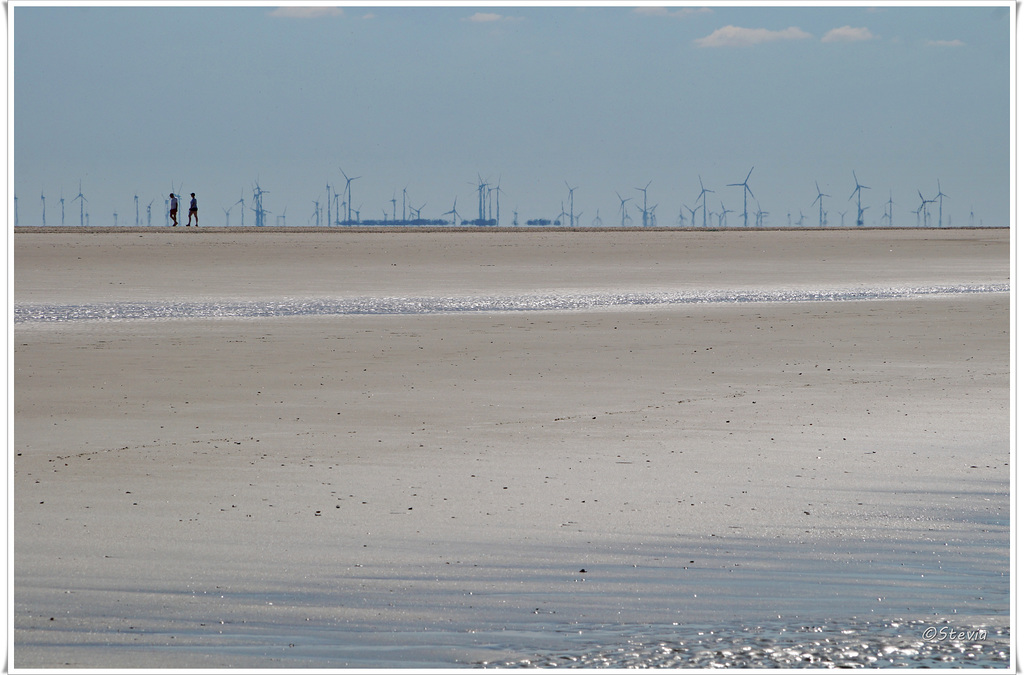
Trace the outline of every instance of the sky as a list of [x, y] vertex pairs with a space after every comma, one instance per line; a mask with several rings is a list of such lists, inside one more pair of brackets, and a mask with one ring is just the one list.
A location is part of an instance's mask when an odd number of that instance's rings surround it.
[[[404, 195], [407, 218], [450, 219], [453, 203], [461, 218], [477, 218], [479, 182], [493, 187], [490, 217], [500, 208], [500, 225], [558, 218], [572, 207], [580, 225], [620, 226], [622, 196], [632, 225], [641, 225], [644, 193], [658, 225], [692, 224], [702, 225], [701, 180], [707, 189], [708, 225], [742, 226], [745, 193], [750, 227], [760, 206], [764, 226], [818, 225], [818, 188], [829, 225], [856, 223], [855, 171], [867, 225], [884, 225], [890, 195], [895, 226], [917, 226], [920, 200], [936, 198], [941, 181], [943, 225], [1009, 226], [1012, 194], [1013, 3], [1008, 1], [966, 4], [779, 5], [691, 4], [428, 4], [234, 5], [195, 4], [95, 5], [12, 0], [8, 6], [11, 172], [19, 225], [51, 225], [79, 225], [83, 205], [92, 226], [136, 224], [136, 195], [141, 224], [164, 225], [166, 195], [196, 193], [203, 225], [241, 225], [253, 225], [253, 188], [260, 186], [269, 224], [316, 225], [316, 200], [325, 224], [327, 193], [344, 193], [343, 171], [351, 178], [352, 206], [363, 220], [402, 217]], [[938, 203], [928, 204], [932, 226], [938, 222]]]

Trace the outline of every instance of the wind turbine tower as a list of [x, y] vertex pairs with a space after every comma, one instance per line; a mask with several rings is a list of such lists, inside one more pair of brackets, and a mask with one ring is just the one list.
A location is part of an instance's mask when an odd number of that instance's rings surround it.
[[352, 212], [351, 183], [354, 181], [362, 177], [358, 176], [350, 178], [345, 173], [339, 166], [339, 169], [343, 175], [346, 181], [346, 198], [347, 208], [346, 223], [351, 224], [352, 220], [351, 216]]
[[683, 206], [691, 213], [691, 217], [690, 221], [691, 223], [691, 227], [696, 227], [695, 214], [697, 207], [691, 209], [691, 208], [684, 204]]
[[942, 214], [942, 198], [949, 196], [944, 194], [941, 190], [941, 185], [937, 178], [938, 189], [938, 193], [935, 199], [937, 199], [939, 204], [939, 225], [940, 229], [943, 225]]
[[621, 227], [626, 227], [627, 221], [632, 222], [628, 214], [626, 207], [626, 202], [630, 201], [633, 198], [629, 198], [623, 199], [616, 190], [616, 194], [620, 201]]
[[754, 196], [748, 185], [749, 178], [754, 168], [753, 166], [742, 183], [730, 184], [728, 186], [739, 186], [743, 187], [744, 203], [744, 227], [748, 227], [747, 196], [748, 192], [753, 199]]
[[139, 216], [139, 201], [138, 196], [136, 193], [134, 196], [135, 207], [136, 213], [135, 226], [138, 227], [140, 219]]
[[45, 228], [46, 224], [46, 219], [45, 200], [45, 196], [41, 189], [42, 212], [42, 224]]
[[861, 185], [858, 180], [854, 170], [853, 174], [855, 179], [855, 189], [848, 200], [853, 198], [855, 193], [858, 199], [857, 204], [858, 209], [857, 220], [857, 226], [863, 226], [864, 222], [863, 217], [863, 211], [866, 210], [861, 208], [861, 189], [871, 189], [869, 186]]
[[61, 196], [59, 200], [61, 205], [61, 225], [64, 226], [65, 216], [65, 198], [64, 200], [62, 189], [61, 190]]
[[644, 198], [644, 205], [642, 209], [642, 227], [648, 227], [649, 216], [649, 212], [647, 204], [647, 190], [652, 181], [649, 181], [647, 185], [643, 188], [633, 188], [643, 192]]
[[701, 188], [700, 194], [698, 196], [697, 200], [702, 200], [703, 212], [703, 227], [706, 228], [707, 226], [707, 216], [706, 197], [706, 193], [713, 193], [714, 191], [706, 189], [703, 185], [702, 178], [699, 174], [699, 180]]
[[819, 205], [819, 227], [824, 227], [825, 223], [823, 207], [823, 197], [832, 196], [821, 192], [817, 182], [815, 182], [817, 193], [817, 198], [812, 202], [812, 206], [816, 201]]
[[[84, 203], [88, 201], [84, 196], [81, 190], [81, 182], [80, 180], [79, 192], [75, 198], [71, 201], [73, 202], [77, 200], [80, 201], [80, 226], [84, 226], [85, 222], [84, 209]], [[16, 200], [15, 205], [16, 207]]]
[[573, 227], [575, 223], [574, 198], [574, 193], [575, 189], [578, 189], [578, 186], [574, 187], [569, 186], [568, 182], [564, 181], [569, 191], [570, 211], [569, 210], [570, 222], [570, 227]]

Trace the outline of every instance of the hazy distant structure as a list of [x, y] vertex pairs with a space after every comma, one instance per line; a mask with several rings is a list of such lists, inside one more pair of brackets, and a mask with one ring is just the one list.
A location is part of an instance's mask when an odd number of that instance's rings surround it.
[[824, 227], [825, 223], [823, 204], [823, 197], [832, 196], [821, 192], [819, 185], [815, 180], [816, 191], [817, 190], [817, 198], [812, 203], [812, 207], [816, 201], [819, 206], [819, 227]]
[[892, 193], [890, 188], [889, 201], [886, 203], [888, 207], [887, 213], [882, 216], [888, 218], [889, 227], [894, 227], [893, 218], [893, 212], [892, 208], [894, 203], [892, 199]]
[[702, 178], [700, 175], [698, 176], [701, 188], [700, 193], [697, 198], [698, 200], [702, 200], [703, 210], [703, 227], [706, 228], [707, 226], [707, 215], [706, 194], [715, 192], [712, 190], [707, 190], [703, 185]]
[[938, 189], [938, 193], [935, 199], [937, 199], [939, 204], [939, 222], [938, 226], [941, 228], [943, 226], [942, 213], [942, 201], [943, 197], [949, 197], [941, 191], [941, 185], [937, 178]]
[[138, 227], [140, 222], [139, 201], [138, 195], [135, 193], [134, 198], [136, 215], [135, 220], [135, 226]]
[[45, 199], [45, 195], [41, 189], [42, 212], [42, 224], [45, 228], [46, 224], [46, 220]]
[[632, 221], [631, 217], [628, 214], [626, 207], [626, 202], [630, 201], [632, 198], [623, 199], [616, 190], [616, 194], [620, 201], [620, 212], [621, 218], [620, 227], [627, 227], [627, 222], [631, 223]]
[[114, 225], [116, 228], [118, 224], [118, 214], [115, 210], [113, 213]]
[[[80, 202], [80, 226], [84, 226], [85, 222], [84, 205], [87, 201], [82, 192], [81, 186], [81, 182], [80, 180], [79, 191], [75, 198], [71, 199], [72, 203], [76, 200]], [[15, 204], [16, 207], [16, 201]]]
[[845, 215], [846, 211], [840, 211], [841, 219], [841, 225], [839, 226], [844, 227], [845, 225]]
[[863, 217], [863, 213], [865, 209], [861, 208], [861, 189], [871, 189], [869, 186], [861, 185], [858, 180], [854, 171], [853, 173], [856, 187], [848, 200], [853, 198], [855, 194], [857, 197], [857, 206], [858, 210], [857, 219], [857, 226], [863, 226], [864, 222]]
[[642, 227], [648, 227], [649, 223], [649, 212], [647, 204], [647, 190], [653, 181], [652, 179], [643, 189], [638, 187], [633, 189], [643, 192], [644, 198], [644, 205], [642, 209]]
[[286, 215], [287, 207], [282, 211], [282, 214], [276, 217], [276, 221], [277, 226], [282, 227], [286, 227]]
[[[349, 178], [345, 172], [339, 166], [339, 169], [346, 181], [345, 194], [345, 202], [347, 206], [346, 222], [351, 224], [352, 220], [351, 214], [353, 210], [352, 207], [351, 184], [354, 181], [362, 177], [360, 176]], [[358, 213], [357, 215], [357, 221], [358, 219]]]
[[13, 198], [14, 202], [14, 222], [16, 228], [19, 224], [18, 215], [18, 203], [17, 205], [18, 199], [16, 191]]
[[805, 217], [801, 210], [800, 212], [799, 210], [800, 216], [798, 220], [797, 219], [796, 225], [799, 227], [803, 226], [803, 224]]
[[599, 209], [597, 209], [595, 217], [592, 221], [591, 226], [596, 228], [599, 227], [603, 227], [603, 221], [600, 217], [599, 213]]
[[61, 226], [64, 226], [65, 222], [65, 198], [64, 200], [62, 189], [61, 190], [61, 196], [59, 200], [61, 207]]
[[147, 226], [151, 226], [151, 208], [152, 204], [155, 199], [148, 204], [146, 208], [147, 218]]
[[753, 199], [754, 196], [748, 185], [749, 178], [752, 173], [754, 167], [752, 166], [745, 179], [742, 183], [730, 184], [727, 186], [740, 186], [743, 188], [744, 204], [744, 209], [743, 213], [744, 217], [744, 227], [748, 227], [747, 196], [748, 192]]
[[657, 225], [656, 209], [659, 204], [656, 204], [652, 206], [651, 205], [650, 209], [649, 226], [652, 227], [656, 227]]

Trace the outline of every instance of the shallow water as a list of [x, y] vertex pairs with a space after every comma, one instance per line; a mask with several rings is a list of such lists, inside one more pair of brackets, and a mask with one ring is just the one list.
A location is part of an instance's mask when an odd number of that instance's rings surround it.
[[578, 627], [564, 638], [574, 647], [539, 653], [534, 657], [485, 665], [503, 667], [648, 668], [652, 667], [691, 668], [751, 667], [755, 668], [908, 667], [974, 667], [1007, 668], [1010, 661], [1009, 626], [984, 624], [959, 625], [944, 621], [894, 619], [885, 621], [854, 620], [797, 625], [782, 623], [731, 626], [725, 625], [699, 627], [689, 626]]
[[1009, 292], [1009, 284], [973, 284], [923, 287], [875, 287], [828, 289], [726, 290], [617, 293], [566, 293], [430, 297], [379, 297], [283, 299], [269, 300], [160, 302], [118, 302], [75, 304], [43, 304], [15, 303], [14, 323], [98, 320], [241, 318], [361, 314], [366, 315], [452, 313], [498, 311], [543, 311], [593, 309], [655, 305], [724, 303], [842, 301], [900, 299], [967, 294]]

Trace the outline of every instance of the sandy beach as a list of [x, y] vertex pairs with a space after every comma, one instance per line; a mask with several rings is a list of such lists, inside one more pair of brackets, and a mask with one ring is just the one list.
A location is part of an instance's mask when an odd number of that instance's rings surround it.
[[[1010, 626], [1010, 293], [982, 292], [831, 302], [714, 302], [561, 310], [18, 322], [14, 327], [13, 563], [13, 668], [438, 667], [544, 660], [646, 631], [685, 637], [702, 626], [845, 626], [909, 620], [966, 628]], [[14, 306], [362, 298], [772, 289], [840, 289], [1010, 284], [1010, 230], [635, 232], [282, 232], [153, 230], [14, 234]], [[1005, 636], [975, 650], [991, 656], [1007, 646]]]

